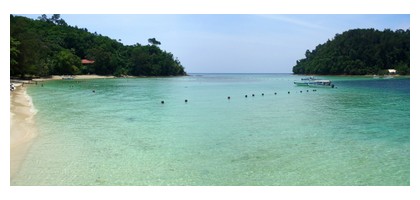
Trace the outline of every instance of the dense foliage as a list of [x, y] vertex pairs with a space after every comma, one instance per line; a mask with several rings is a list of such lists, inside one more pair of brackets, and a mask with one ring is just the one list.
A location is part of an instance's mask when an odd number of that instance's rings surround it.
[[319, 45], [312, 51], [307, 50], [305, 54], [305, 58], [297, 61], [297, 63], [293, 68], [294, 74], [333, 74], [337, 75], [341, 74], [352, 75], [379, 74], [384, 74], [387, 69], [396, 69], [398, 73], [403, 75], [410, 73], [410, 30], [398, 30], [394, 31], [387, 29], [380, 31], [372, 29], [354, 29], [336, 35], [333, 40], [328, 40], [325, 44]]
[[[96, 33], [91, 33], [85, 28], [81, 28], [69, 26], [58, 14], [54, 14], [50, 19], [45, 14], [35, 20], [20, 16], [10, 16], [10, 70], [11, 76], [48, 76], [54, 74], [62, 75], [89, 74], [107, 75], [162, 76], [185, 75], [184, 69], [180, 62], [170, 53], [162, 50], [158, 47], [161, 43], [154, 38], [148, 39], [149, 45], [124, 45], [118, 41], [109, 38]], [[96, 61], [92, 64], [88, 65], [82, 65], [81, 59], [87, 59]]]

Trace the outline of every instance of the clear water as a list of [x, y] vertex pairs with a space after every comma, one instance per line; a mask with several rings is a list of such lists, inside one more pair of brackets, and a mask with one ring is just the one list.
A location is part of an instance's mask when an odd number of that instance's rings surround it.
[[36, 117], [39, 133], [18, 175], [11, 180], [11, 185], [410, 185], [410, 82], [409, 78], [375, 79], [368, 77], [322, 77], [333, 80], [338, 89], [295, 86], [292, 82], [302, 77], [286, 74], [194, 74], [186, 77], [82, 80], [64, 80], [45, 82], [43, 87], [37, 86], [29, 87], [28, 91], [38, 111]]

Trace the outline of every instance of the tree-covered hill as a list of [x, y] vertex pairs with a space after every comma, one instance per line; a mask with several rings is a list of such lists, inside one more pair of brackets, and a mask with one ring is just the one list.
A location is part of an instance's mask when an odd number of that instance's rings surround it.
[[[45, 15], [40, 16], [37, 21], [26, 17], [10, 15], [10, 76], [48, 76], [54, 74], [72, 75], [79, 74], [115, 75], [154, 76], [186, 75], [184, 68], [178, 60], [169, 52], [164, 51], [157, 46], [161, 43], [154, 38], [149, 39], [149, 45], [141, 45], [138, 43], [134, 45], [124, 45], [116, 40], [100, 34], [90, 32], [85, 28], [81, 28], [69, 26], [58, 14], [54, 14], [50, 19]], [[86, 59], [93, 60], [95, 63], [88, 65], [82, 65], [81, 59]]]
[[410, 30], [398, 30], [394, 31], [387, 29], [383, 31], [372, 29], [354, 29], [336, 35], [333, 40], [328, 40], [326, 43], [319, 45], [312, 51], [307, 50], [305, 54], [305, 58], [298, 60], [296, 64], [293, 68], [293, 73], [298, 74], [311, 74], [354, 75], [377, 74], [381, 74], [385, 73], [386, 69], [396, 69], [398, 73], [402, 75], [410, 73]]

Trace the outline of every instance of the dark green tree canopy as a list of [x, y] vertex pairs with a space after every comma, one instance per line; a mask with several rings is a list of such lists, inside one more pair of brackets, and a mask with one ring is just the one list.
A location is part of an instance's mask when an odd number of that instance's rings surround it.
[[[162, 50], [157, 46], [161, 43], [152, 37], [147, 41], [153, 45], [143, 46], [139, 44], [131, 45], [124, 45], [118, 41], [97, 33], [91, 33], [85, 28], [81, 28], [69, 26], [58, 14], [54, 14], [50, 19], [47, 15], [42, 15], [36, 21], [25, 17], [10, 15], [10, 56], [11, 60], [10, 65], [10, 69], [11, 76], [46, 76], [54, 74], [89, 74], [110, 75], [167, 76], [186, 75], [184, 68], [178, 60], [170, 53]], [[92, 64], [88, 65], [82, 65], [81, 59], [88, 59], [96, 61]]]
[[20, 51], [18, 49], [20, 44], [21, 43], [14, 38], [12, 36], [10, 39], [10, 65], [16, 65], [17, 63], [17, 59], [19, 56]]
[[354, 29], [336, 35], [333, 40], [329, 40], [325, 43], [317, 46], [313, 51], [307, 50], [305, 54], [305, 58], [298, 60], [296, 64], [293, 68], [293, 73], [298, 74], [330, 74], [337, 75], [341, 74], [350, 75], [381, 74], [387, 69], [396, 69], [399, 74], [409, 74], [410, 70], [410, 30], [398, 30], [394, 31], [387, 29], [383, 31], [372, 29]]

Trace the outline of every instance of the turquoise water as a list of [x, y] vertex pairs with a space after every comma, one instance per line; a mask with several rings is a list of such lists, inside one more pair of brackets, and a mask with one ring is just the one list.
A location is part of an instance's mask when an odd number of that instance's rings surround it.
[[369, 77], [322, 77], [332, 80], [337, 88], [312, 88], [295, 86], [292, 82], [302, 77], [288, 74], [194, 74], [188, 77], [112, 79], [50, 81], [44, 83], [44, 87], [36, 86], [28, 87], [28, 94], [32, 96], [37, 112], [38, 135], [18, 175], [11, 180], [11, 185], [410, 185], [410, 78], [376, 79]]

